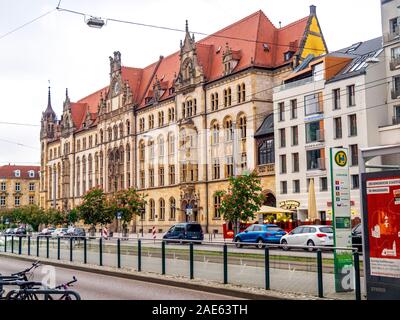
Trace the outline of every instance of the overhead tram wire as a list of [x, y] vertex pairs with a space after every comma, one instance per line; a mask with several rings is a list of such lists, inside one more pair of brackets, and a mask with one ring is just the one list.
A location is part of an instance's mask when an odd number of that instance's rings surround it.
[[[289, 44], [282, 44], [265, 41], [261, 41], [243, 38], [213, 34], [204, 33], [204, 32], [191, 31], [190, 33], [194, 34], [208, 37], [208, 36], [212, 37], [244, 41], [255, 43], [267, 44], [273, 46], [290, 47], [298, 49], [300, 48], [307, 49], [315, 51], [325, 52], [327, 50], [323, 49], [311, 48], [307, 47], [293, 46]], [[137, 22], [119, 19], [103, 17], [97, 17], [100, 19], [104, 19], [106, 22], [109, 21], [140, 26], [145, 27], [154, 28], [164, 30], [177, 32], [181, 32], [185, 33], [187, 31], [182, 29], [163, 26], [156, 25]], [[78, 11], [68, 9], [57, 6], [56, 10], [70, 13], [83, 16], [84, 17], [90, 17], [97, 18], [96, 16], [86, 13]], [[356, 54], [352, 54], [358, 56], [364, 56], [360, 54]], [[300, 23], [298, 20], [294, 25]]]
[[13, 33], [31, 24], [48, 15], [52, 13], [58, 9], [56, 8], [55, 8], [31, 20], [16, 28], [9, 31], [4, 34], [0, 35], [0, 40]]
[[40, 127], [40, 125], [36, 124], [23, 123], [9, 122], [0, 121], [0, 125], [14, 125], [18, 126], [33, 127]]
[[41, 150], [37, 148], [32, 146], [27, 145], [13, 141], [12, 141], [5, 139], [0, 138], [0, 141], [5, 142], [11, 144], [17, 145], [23, 147], [32, 149], [37, 150]]

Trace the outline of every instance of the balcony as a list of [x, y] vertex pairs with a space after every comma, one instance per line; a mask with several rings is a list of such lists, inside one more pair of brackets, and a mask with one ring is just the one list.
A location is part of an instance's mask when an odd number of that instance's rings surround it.
[[392, 119], [392, 123], [393, 125], [397, 125], [400, 124], [400, 115], [398, 116], [394, 116]]
[[308, 135], [306, 143], [320, 142], [324, 142], [325, 141], [324, 130], [322, 129], [318, 130], [315, 130], [315, 132], [309, 136]]
[[393, 57], [390, 62], [390, 69], [391, 71], [395, 71], [395, 70], [400, 68], [400, 56], [396, 57]]
[[393, 100], [396, 99], [400, 99], [400, 88], [394, 88], [396, 89], [392, 89], [391, 92], [391, 97]]
[[400, 29], [398, 26], [395, 28], [396, 29], [392, 31], [384, 34], [384, 43], [386, 43], [390, 42], [394, 40], [400, 40]]
[[274, 93], [280, 92], [285, 90], [290, 89], [304, 85], [310, 83], [314, 82], [314, 76], [313, 78], [312, 76], [307, 78], [291, 82], [283, 84], [282, 85], [277, 87], [274, 89]]

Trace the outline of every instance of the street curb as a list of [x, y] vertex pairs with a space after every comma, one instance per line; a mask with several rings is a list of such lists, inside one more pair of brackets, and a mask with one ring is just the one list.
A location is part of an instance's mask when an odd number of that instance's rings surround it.
[[265, 294], [250, 293], [244, 291], [227, 288], [221, 288], [198, 284], [178, 281], [170, 279], [163, 279], [160, 274], [156, 279], [156, 277], [140, 275], [121, 271], [115, 271], [100, 269], [101, 267], [96, 268], [80, 265], [76, 265], [60, 262], [55, 262], [52, 260], [44, 258], [35, 259], [34, 255], [31, 257], [2, 253], [0, 253], [0, 256], [25, 261], [33, 262], [39, 260], [46, 263], [47, 265], [86, 272], [94, 273], [109, 276], [145, 282], [149, 282], [164, 285], [199, 291], [235, 297], [238, 298], [253, 300], [292, 300], [286, 297], [281, 297]]

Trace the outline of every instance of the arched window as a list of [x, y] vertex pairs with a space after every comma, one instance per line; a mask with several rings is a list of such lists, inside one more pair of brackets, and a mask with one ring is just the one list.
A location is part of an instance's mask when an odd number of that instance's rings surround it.
[[232, 141], [233, 137], [233, 125], [232, 120], [229, 116], [228, 118], [226, 118], [224, 122], [225, 136], [225, 141], [227, 142]]
[[162, 111], [161, 110], [158, 114], [158, 126], [160, 127], [164, 125], [164, 112]]
[[154, 160], [155, 156], [155, 150], [154, 141], [152, 140], [150, 140], [148, 144], [149, 148], [149, 158], [150, 160]]
[[89, 154], [88, 159], [88, 173], [89, 177], [88, 182], [88, 189], [91, 189], [92, 187], [93, 179], [92, 181], [93, 177], [93, 161], [92, 156], [93, 155]]
[[239, 116], [238, 123], [239, 130], [241, 139], [245, 139], [247, 135], [247, 121], [246, 116], [242, 114], [242, 115]]
[[158, 154], [160, 158], [164, 157], [164, 140], [163, 136], [160, 135], [157, 140], [158, 148]]
[[104, 143], [103, 142], [104, 136], [103, 130], [101, 129], [100, 129], [100, 134], [99, 132], [100, 138], [100, 144]]
[[154, 220], [155, 218], [155, 201], [152, 199], [150, 199], [149, 202], [149, 220]]
[[99, 162], [100, 181], [99, 182], [101, 187], [103, 187], [103, 170], [104, 160], [103, 153], [104, 152], [100, 151]]
[[140, 118], [139, 121], [139, 128], [140, 132], [143, 132], [145, 129], [145, 120], [144, 118]]
[[145, 161], [145, 143], [143, 140], [139, 142], [139, 160], [141, 161]]
[[212, 122], [211, 127], [211, 144], [214, 145], [218, 144], [219, 142], [219, 126], [217, 121], [216, 120]]
[[241, 86], [239, 83], [237, 86], [237, 103], [241, 103], [242, 101], [242, 97]]
[[229, 88], [224, 90], [224, 107], [228, 107], [231, 106], [232, 101], [231, 92], [231, 88]]
[[215, 109], [215, 98], [214, 94], [211, 94], [211, 100], [210, 98], [211, 102], [211, 111], [214, 111]]
[[108, 140], [109, 142], [112, 141], [112, 130], [110, 126], [107, 130], [108, 132]]
[[119, 139], [118, 138], [118, 129], [117, 125], [114, 125], [113, 129], [114, 133], [113, 131], [114, 139], [115, 140]]
[[[126, 146], [126, 159], [127, 163], [130, 163], [131, 157], [131, 153], [130, 146], [128, 143]], [[129, 167], [126, 169], [129, 170]]]
[[241, 94], [242, 102], [246, 101], [246, 90], [244, 82], [241, 86]]
[[169, 133], [168, 138], [168, 153], [169, 155], [173, 155], [175, 152], [175, 138], [173, 133]]
[[87, 190], [86, 189], [86, 177], [87, 173], [86, 169], [87, 167], [86, 158], [84, 155], [82, 158], [82, 190], [84, 194]]
[[153, 129], [154, 127], [154, 115], [149, 115], [149, 129]]
[[159, 220], [165, 220], [165, 201], [162, 197], [159, 201]]
[[124, 137], [124, 132], [123, 123], [120, 123], [119, 126], [119, 137], [122, 138]]
[[170, 206], [169, 210], [170, 218], [168, 219], [172, 220], [175, 220], [176, 218], [176, 202], [174, 198], [172, 196], [169, 201]]
[[128, 120], [126, 120], [127, 134], [128, 135], [130, 135], [131, 131], [130, 121]]

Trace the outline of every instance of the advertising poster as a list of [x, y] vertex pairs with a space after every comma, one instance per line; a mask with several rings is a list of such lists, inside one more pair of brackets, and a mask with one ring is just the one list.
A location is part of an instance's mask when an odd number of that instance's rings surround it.
[[366, 273], [367, 295], [367, 299], [400, 299], [400, 171], [369, 173], [363, 175], [363, 189], [364, 209], [363, 213], [364, 233], [364, 247]]
[[[332, 206], [333, 214], [334, 242], [334, 247], [348, 248], [352, 248], [351, 225], [351, 211], [350, 188], [350, 181], [348, 161], [348, 150], [344, 148], [330, 148], [331, 177]], [[354, 290], [354, 286], [353, 259], [351, 250], [344, 250], [334, 249], [334, 256], [335, 288], [336, 292], [344, 292]]]
[[368, 216], [369, 214], [368, 225], [369, 232], [368, 234], [370, 247], [369, 250], [371, 275], [383, 277], [400, 278], [400, 176], [392, 178], [370, 179], [366, 182], [367, 190]]

